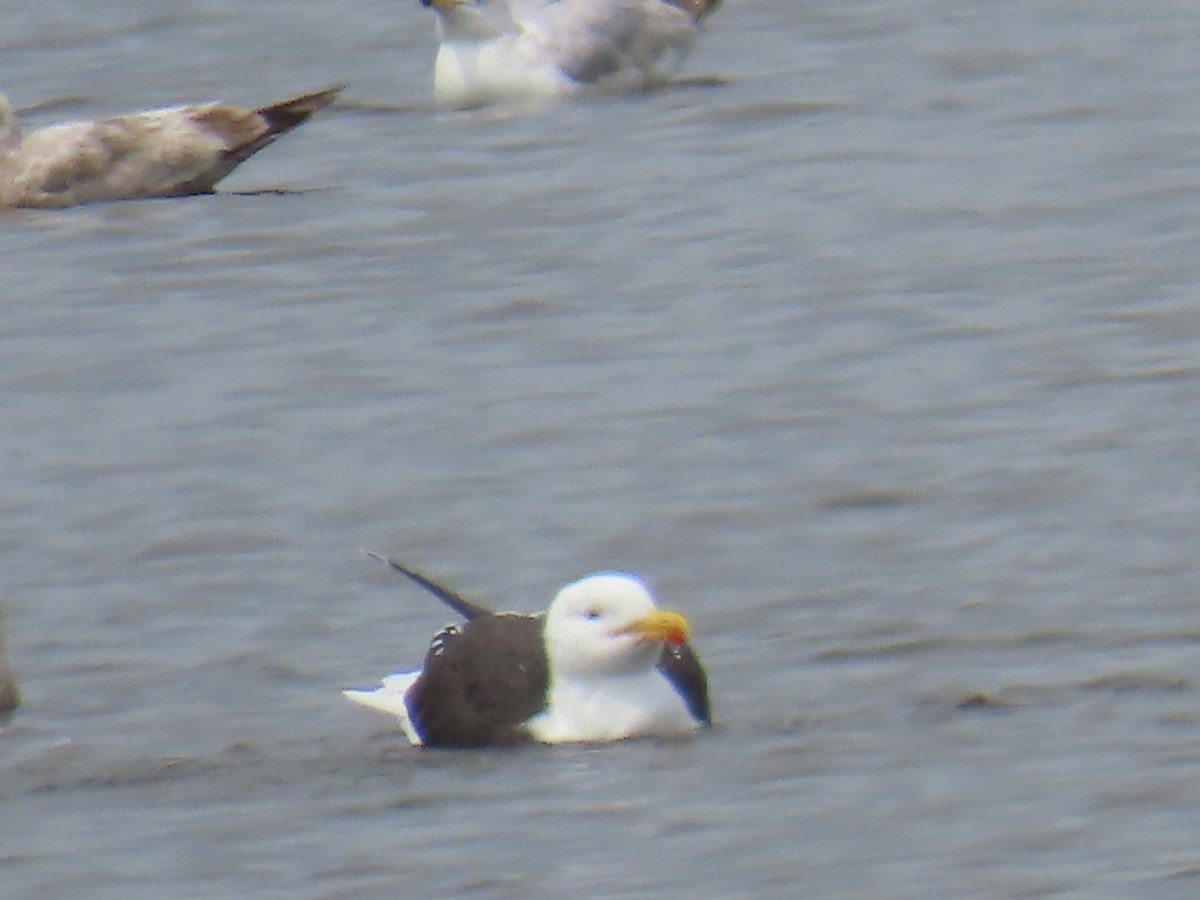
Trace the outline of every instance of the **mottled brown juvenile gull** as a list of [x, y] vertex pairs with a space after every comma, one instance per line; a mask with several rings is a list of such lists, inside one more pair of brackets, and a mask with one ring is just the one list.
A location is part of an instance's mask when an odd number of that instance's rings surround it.
[[639, 736], [684, 736], [711, 722], [706, 673], [688, 642], [688, 624], [681, 614], [657, 609], [648, 588], [634, 576], [617, 572], [592, 575], [563, 587], [544, 614], [497, 613], [466, 599], [396, 561], [377, 557], [435, 594], [466, 619], [465, 625], [449, 625], [434, 636], [420, 671], [389, 675], [378, 688], [343, 691], [351, 701], [396, 717], [409, 741], [418, 746], [471, 747], [524, 743], [604, 742]]
[[23, 134], [9, 101], [0, 94], [0, 207], [67, 207], [91, 202], [212, 193], [216, 184], [249, 157], [304, 122], [335, 99], [344, 87], [336, 86], [250, 111], [218, 102], [182, 106], [52, 126]]
[[442, 106], [461, 108], [570, 95], [586, 89], [637, 90], [662, 83], [675, 73], [695, 43], [703, 20], [718, 6], [721, 0], [419, 0], [437, 13], [440, 46], [435, 60], [434, 99]]

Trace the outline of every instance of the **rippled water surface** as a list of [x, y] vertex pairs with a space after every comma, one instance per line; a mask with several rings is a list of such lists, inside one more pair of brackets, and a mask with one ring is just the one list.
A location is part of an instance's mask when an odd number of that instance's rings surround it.
[[[2, 86], [32, 125], [216, 96], [252, 106], [345, 80], [347, 99], [241, 168], [214, 197], [0, 214], [0, 592], [26, 705], [0, 735], [0, 892], [7, 898], [484, 896], [1195, 897], [1200, 890], [1200, 497], [1200, 6], [1175, 1], [726, 0], [674, 89], [524, 113], [438, 113], [429, 107], [433, 22], [414, 0], [183, 2], [49, 0], [5, 15]], [[415, 662], [448, 613], [357, 551], [389, 551], [491, 604], [541, 609], [560, 584], [596, 568], [631, 568], [691, 619], [710, 674], [719, 726], [695, 741], [457, 753], [410, 751], [387, 722], [343, 701], [337, 691]]]

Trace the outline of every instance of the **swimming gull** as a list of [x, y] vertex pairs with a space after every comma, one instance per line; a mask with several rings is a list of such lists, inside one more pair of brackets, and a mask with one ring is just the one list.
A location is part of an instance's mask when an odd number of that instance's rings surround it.
[[604, 742], [639, 736], [685, 736], [712, 722], [705, 671], [688, 641], [688, 624], [681, 614], [658, 609], [642, 580], [622, 572], [590, 575], [561, 589], [544, 614], [498, 613], [464, 598], [397, 561], [372, 554], [432, 592], [467, 620], [463, 625], [448, 625], [433, 637], [421, 670], [390, 675], [377, 688], [343, 691], [351, 701], [396, 717], [411, 744], [420, 746], [471, 747], [525, 743]]
[[0, 94], [0, 207], [67, 207], [91, 202], [210, 193], [239, 164], [331, 103], [344, 88], [336, 86], [252, 110], [217, 102], [160, 109], [90, 121], [61, 124], [23, 133], [8, 100]]
[[435, 61], [434, 96], [436, 103], [450, 108], [466, 108], [498, 103], [565, 96], [592, 87], [613, 90], [638, 90], [662, 83], [675, 73], [693, 46], [705, 18], [718, 6], [721, 0], [419, 0], [436, 12], [440, 44]]

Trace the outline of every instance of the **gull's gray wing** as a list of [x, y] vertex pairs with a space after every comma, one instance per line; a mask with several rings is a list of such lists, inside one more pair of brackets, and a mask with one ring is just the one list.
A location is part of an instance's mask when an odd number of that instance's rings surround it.
[[583, 84], [596, 84], [624, 77], [655, 79], [670, 75], [694, 45], [698, 30], [697, 20], [680, 5], [655, 0], [513, 0], [513, 17], [529, 40], [570, 78]]

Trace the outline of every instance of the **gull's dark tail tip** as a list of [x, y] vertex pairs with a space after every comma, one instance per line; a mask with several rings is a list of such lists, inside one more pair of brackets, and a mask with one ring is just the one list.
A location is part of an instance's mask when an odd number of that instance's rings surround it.
[[281, 134], [291, 130], [308, 120], [314, 114], [334, 102], [346, 88], [346, 84], [337, 84], [324, 89], [285, 100], [256, 110], [267, 124], [269, 133], [273, 135]]

